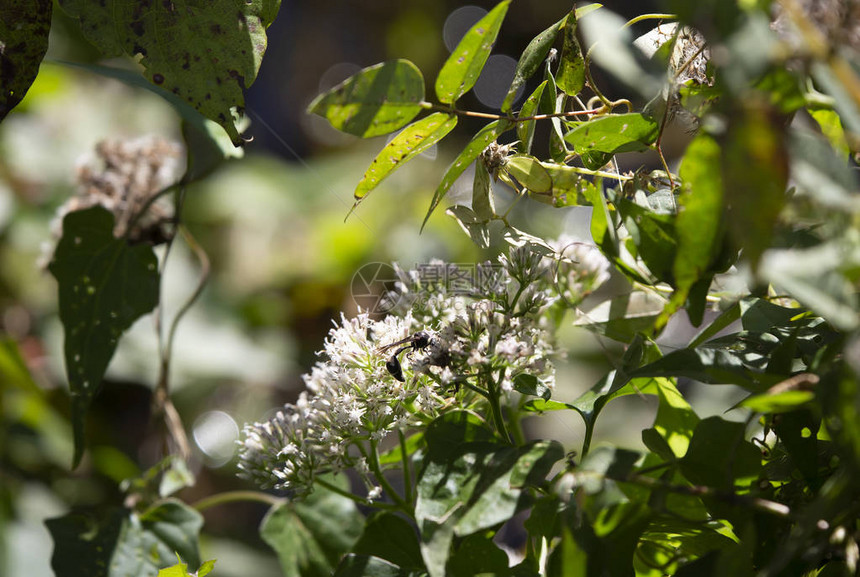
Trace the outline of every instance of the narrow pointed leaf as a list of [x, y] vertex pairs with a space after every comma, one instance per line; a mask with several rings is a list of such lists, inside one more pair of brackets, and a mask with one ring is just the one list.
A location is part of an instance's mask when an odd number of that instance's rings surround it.
[[400, 59], [374, 65], [362, 70], [327, 92], [316, 97], [308, 107], [308, 111], [324, 117], [338, 130], [364, 138], [386, 134], [404, 127], [420, 112], [425, 90], [423, 77], [417, 67], [409, 60]]
[[9, 0], [0, 5], [0, 72], [0, 122], [22, 100], [38, 74], [40, 64], [47, 50], [53, 3], [49, 0]]
[[[543, 81], [526, 100], [519, 114], [519, 118], [528, 118], [536, 115], [544, 91], [547, 87], [548, 81]], [[517, 126], [517, 136], [522, 144], [522, 150], [527, 153], [530, 152], [534, 135], [536, 120], [520, 121]]]
[[477, 216], [473, 210], [465, 206], [459, 205], [453, 205], [445, 213], [454, 218], [468, 236], [481, 248], [489, 248], [489, 233], [488, 222], [484, 221]]
[[422, 230], [432, 213], [439, 204], [453, 184], [490, 143], [494, 141], [503, 133], [512, 127], [513, 123], [504, 119], [499, 119], [488, 124], [476, 134], [447, 170], [435, 192], [430, 207], [422, 225]]
[[77, 19], [86, 38], [107, 56], [140, 55], [145, 77], [151, 82], [176, 94], [203, 114], [223, 127], [236, 146], [242, 143], [231, 109], [244, 107], [243, 91], [254, 82], [267, 46], [266, 30], [277, 13], [280, 2], [276, 0], [250, 0], [243, 2], [194, 3], [190, 2], [138, 2], [134, 0], [106, 0], [99, 2], [84, 0], [62, 0], [61, 5], [68, 14]]
[[65, 332], [65, 357], [72, 400], [72, 412], [75, 446], [74, 466], [78, 464], [83, 453], [85, 415], [93, 397], [99, 389], [103, 376], [116, 349], [119, 338], [136, 320], [154, 309], [159, 299], [159, 275], [157, 259], [151, 246], [143, 244], [131, 246], [124, 240], [113, 237], [114, 216], [102, 207], [70, 212], [63, 220], [63, 234], [49, 268], [58, 283], [60, 316]]
[[557, 85], [568, 95], [575, 96], [583, 89], [585, 82], [585, 63], [577, 36], [577, 18], [574, 10], [568, 17], [563, 27], [563, 47], [556, 78]]
[[474, 86], [487, 60], [509, 6], [511, 0], [504, 0], [474, 25], [461, 40], [441, 69], [437, 78], [435, 86], [436, 94], [439, 101], [445, 104], [452, 104]]
[[572, 145], [580, 155], [589, 150], [614, 154], [619, 152], [638, 151], [644, 150], [656, 141], [659, 131], [659, 124], [652, 119], [638, 113], [608, 115], [600, 117], [582, 124], [565, 135], [565, 141]]
[[527, 80], [536, 73], [547, 56], [558, 35], [559, 31], [569, 17], [567, 15], [532, 39], [522, 54], [517, 64], [512, 82], [501, 107], [502, 112], [509, 112], [519, 90]]
[[388, 143], [372, 162], [357, 187], [354, 194], [356, 205], [360, 201], [381, 182], [402, 165], [439, 141], [452, 130], [457, 123], [457, 116], [441, 113], [435, 113], [408, 126]]
[[472, 202], [472, 209], [479, 220], [487, 222], [495, 216], [495, 209], [492, 188], [492, 180], [486, 165], [482, 160], [477, 160], [475, 167], [475, 174], [473, 183]]

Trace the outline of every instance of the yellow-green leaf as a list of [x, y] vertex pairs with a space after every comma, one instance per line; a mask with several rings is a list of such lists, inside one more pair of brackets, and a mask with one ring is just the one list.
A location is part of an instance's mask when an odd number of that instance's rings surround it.
[[423, 77], [417, 67], [408, 60], [400, 59], [367, 67], [327, 92], [320, 95], [309, 105], [308, 110], [326, 118], [338, 130], [365, 138], [386, 134], [406, 126], [420, 111], [425, 89]]
[[474, 25], [461, 40], [458, 45], [452, 52], [440, 71], [436, 81], [435, 88], [437, 96], [440, 102], [447, 104], [453, 103], [474, 86], [487, 60], [511, 0], [504, 0]]
[[435, 113], [408, 126], [388, 143], [371, 163], [357, 187], [354, 194], [357, 204], [395, 170], [440, 140], [452, 130], [457, 123], [457, 116], [441, 113]]

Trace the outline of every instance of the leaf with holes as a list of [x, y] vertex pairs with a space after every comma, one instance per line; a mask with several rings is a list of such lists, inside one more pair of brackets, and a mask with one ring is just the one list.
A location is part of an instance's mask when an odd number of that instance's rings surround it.
[[140, 55], [146, 78], [155, 84], [177, 95], [224, 128], [236, 146], [242, 143], [231, 109], [244, 107], [243, 90], [247, 89], [256, 78], [267, 44], [265, 29], [275, 19], [280, 0], [250, 0], [239, 2], [224, 0], [208, 3], [202, 3], [173, 0], [169, 2], [139, 2], [132, 0], [106, 0], [99, 2], [84, 0], [62, 0], [61, 5], [68, 14], [78, 20], [85, 37], [107, 56]]
[[417, 67], [408, 60], [398, 59], [365, 68], [330, 90], [316, 97], [308, 107], [308, 111], [324, 117], [338, 130], [364, 138], [387, 134], [406, 126], [421, 110], [421, 103], [424, 97], [424, 79]]
[[[522, 54], [517, 64], [512, 82], [501, 107], [502, 112], [509, 112], [519, 90], [528, 78], [534, 75], [546, 58], [558, 35], [559, 31], [569, 17], [567, 15], [532, 39]], [[528, 116], [525, 112], [525, 105], [522, 114]]]
[[457, 124], [457, 116], [441, 113], [435, 113], [408, 126], [388, 143], [371, 163], [357, 187], [354, 194], [356, 205], [385, 179], [398, 168], [446, 136]]
[[500, 3], [473, 26], [460, 41], [447, 60], [440, 71], [435, 84], [435, 90], [439, 101], [445, 104], [452, 104], [474, 86], [487, 60], [509, 6], [511, 0], [506, 0]]
[[639, 113], [627, 113], [602, 116], [581, 124], [565, 135], [565, 141], [574, 146], [575, 150], [580, 154], [591, 151], [603, 152], [613, 154], [623, 152], [646, 150], [649, 145], [655, 142], [659, 131], [659, 124], [652, 119]]
[[0, 63], [0, 122], [22, 100], [38, 74], [40, 64], [48, 48], [48, 37], [51, 23], [52, 5], [51, 0], [9, 0], [0, 5]]
[[577, 21], [576, 12], [572, 11], [565, 23], [563, 29], [563, 45], [558, 70], [556, 74], [556, 80], [558, 87], [570, 96], [576, 96], [583, 88], [585, 84], [585, 63], [577, 36]]
[[83, 453], [85, 416], [92, 399], [96, 393], [121, 336], [137, 319], [153, 310], [159, 301], [159, 274], [157, 258], [151, 246], [142, 244], [130, 247], [126, 240], [113, 237], [114, 219], [111, 213], [100, 206], [67, 214], [63, 221], [63, 234], [48, 269], [58, 281], [60, 318], [65, 330], [65, 357], [72, 400], [72, 414], [75, 446], [74, 465], [79, 463]]

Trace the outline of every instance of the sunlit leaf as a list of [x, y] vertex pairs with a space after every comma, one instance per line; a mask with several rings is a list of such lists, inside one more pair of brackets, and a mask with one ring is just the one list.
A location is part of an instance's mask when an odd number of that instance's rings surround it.
[[386, 178], [404, 164], [439, 141], [457, 125], [457, 116], [440, 113], [435, 113], [408, 126], [391, 140], [379, 153], [368, 168], [355, 190], [354, 195], [357, 204]]
[[456, 180], [486, 148], [490, 143], [494, 141], [503, 133], [510, 129], [513, 125], [510, 121], [504, 119], [491, 122], [478, 132], [461, 152], [447, 170], [435, 192], [426, 216], [422, 225], [422, 230], [432, 213], [440, 203]]
[[504, 170], [513, 177], [526, 189], [532, 192], [539, 193], [547, 193], [553, 188], [553, 181], [550, 175], [538, 159], [532, 156], [523, 154], [519, 154], [509, 158], [504, 166]]
[[63, 235], [58, 245], [49, 269], [58, 282], [60, 318], [65, 330], [65, 358], [71, 394], [75, 444], [74, 465], [78, 464], [83, 454], [85, 416], [91, 401], [97, 391], [122, 334], [140, 317], [153, 310], [158, 303], [160, 278], [157, 259], [151, 246], [143, 244], [132, 246], [124, 239], [113, 237], [114, 216], [104, 208], [94, 207], [86, 210], [70, 212], [63, 220]]
[[[547, 81], [543, 81], [525, 101], [519, 114], [519, 118], [528, 118], [536, 115], [538, 108], [543, 96], [543, 92], [547, 86]], [[530, 152], [534, 136], [536, 120], [526, 120], [518, 123], [516, 129], [518, 138], [522, 144], [522, 150], [527, 153]]]
[[316, 97], [308, 107], [308, 111], [324, 117], [338, 130], [365, 138], [390, 133], [406, 125], [420, 112], [425, 90], [423, 77], [417, 67], [408, 60], [399, 59], [367, 67], [328, 91]]
[[222, 1], [210, 4], [171, 3], [168, 7], [160, 2], [142, 3], [131, 0], [110, 0], [96, 3], [85, 0], [63, 0], [59, 3], [67, 13], [78, 20], [85, 36], [107, 56], [140, 55], [146, 78], [153, 83], [179, 96], [207, 117], [223, 127], [235, 145], [242, 144], [231, 108], [244, 108], [243, 92], [254, 82], [267, 46], [266, 29], [273, 21], [278, 11], [280, 0], [252, 0], [236, 3]]
[[50, 29], [53, 3], [49, 0], [7, 0], [0, 5], [0, 79], [0, 123], [13, 108], [22, 100], [38, 74], [40, 64], [48, 48], [48, 37]]
[[473, 26], [460, 41], [447, 60], [438, 74], [435, 86], [436, 95], [440, 102], [446, 104], [452, 104], [474, 86], [487, 60], [509, 6], [511, 0], [504, 0], [495, 7]]
[[[501, 107], [502, 112], [509, 112], [513, 103], [520, 89], [528, 79], [536, 73], [546, 58], [557, 37], [559, 31], [569, 17], [566, 16], [533, 38], [522, 54], [517, 64], [512, 82]], [[535, 103], [530, 112], [526, 114], [526, 105], [523, 106], [521, 116], [528, 116], [532, 114], [536, 105]]]
[[563, 44], [558, 69], [556, 73], [556, 82], [559, 88], [570, 96], [576, 96], [583, 89], [585, 82], [585, 63], [577, 36], [577, 18], [576, 13], [574, 9], [568, 16], [563, 25]]
[[577, 152], [581, 154], [587, 151], [595, 151], [613, 154], [622, 152], [646, 150], [656, 140], [659, 130], [659, 124], [652, 119], [639, 113], [627, 113], [602, 116], [581, 124], [565, 135], [565, 140], [574, 147]]

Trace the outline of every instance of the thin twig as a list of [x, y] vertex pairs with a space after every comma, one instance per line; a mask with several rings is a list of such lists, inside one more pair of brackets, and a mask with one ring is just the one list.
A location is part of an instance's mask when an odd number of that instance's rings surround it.
[[273, 506], [286, 502], [286, 499], [277, 497], [269, 494], [258, 491], [230, 491], [217, 494], [201, 499], [190, 506], [199, 512], [201, 512], [206, 509], [224, 504], [239, 502], [258, 502]]

